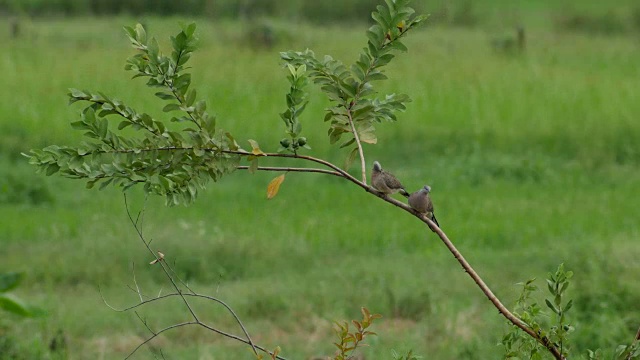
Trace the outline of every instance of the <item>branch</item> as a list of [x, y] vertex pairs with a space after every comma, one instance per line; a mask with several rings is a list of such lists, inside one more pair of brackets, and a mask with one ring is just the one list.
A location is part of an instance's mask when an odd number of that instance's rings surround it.
[[[430, 229], [437, 233], [441, 240], [452, 254], [481, 290], [504, 317], [510, 322], [524, 331], [541, 344], [558, 360], [565, 360], [561, 353], [553, 343], [545, 336], [541, 336], [531, 329], [505, 307], [457, 249], [440, 228], [432, 221], [406, 204], [385, 195], [357, 179], [339, 167], [325, 160], [305, 155], [277, 153], [262, 153], [266, 157], [271, 157], [294, 158], [318, 163], [328, 167], [335, 171], [313, 171], [313, 169], [299, 169], [300, 171], [326, 173], [341, 177], [353, 183], [368, 192], [393, 205], [402, 209], [418, 218], [430, 227]], [[210, 151], [217, 151], [221, 153], [235, 154], [242, 156], [254, 156], [256, 155], [245, 151], [233, 150], [215, 150], [211, 149]], [[155, 149], [153, 151], [187, 150], [187, 148], [172, 147]], [[267, 171], [271, 170], [280, 171], [288, 168], [263, 168]], [[186, 304], [185, 294], [180, 293], [176, 285], [176, 289], [183, 298]], [[145, 242], [149, 250], [153, 252]], [[171, 282], [175, 284], [170, 276]]]
[[337, 171], [346, 179], [361, 187], [366, 191], [378, 197], [387, 202], [408, 212], [415, 216], [428, 225], [430, 229], [437, 233], [441, 240], [464, 269], [487, 297], [503, 316], [513, 324], [521, 329], [541, 344], [558, 360], [564, 360], [564, 357], [554, 344], [545, 336], [541, 336], [531, 329], [505, 307], [457, 249], [442, 230], [432, 221], [422, 214], [412, 208], [408, 205], [393, 198], [387, 196], [359, 181], [352, 176], [336, 166], [324, 160], [302, 155], [278, 154], [264, 154], [268, 156], [289, 157], [302, 159], [310, 161], [317, 162], [330, 167]]
[[[335, 171], [331, 171], [322, 169], [310, 168], [302, 168], [280, 167], [260, 167], [260, 166], [256, 168], [256, 170], [267, 171], [273, 171], [296, 172], [322, 173], [336, 176], [343, 177], [341, 174]], [[249, 166], [237, 166], [237, 169], [246, 170], [250, 168]]]
[[[171, 267], [151, 249], [150, 242], [147, 242], [143, 235], [142, 230], [138, 225], [138, 221], [140, 214], [135, 221], [128, 208], [126, 193], [124, 195], [125, 206], [127, 214], [131, 223], [134, 227], [139, 237], [149, 251], [156, 259], [161, 266], [165, 274], [170, 281], [176, 291], [176, 295], [180, 296], [193, 318], [196, 324], [209, 328], [213, 331], [235, 339], [240, 339], [251, 346], [255, 355], [258, 356], [258, 353], [254, 344], [248, 332], [241, 321], [232, 309], [225, 303], [212, 297], [207, 297], [211, 300], [219, 302], [228, 309], [242, 329], [247, 339], [242, 339], [234, 335], [225, 333], [217, 329], [206, 326], [201, 322], [189, 303], [186, 299], [186, 297], [192, 294], [183, 294], [168, 270], [174, 271]], [[155, 333], [154, 336], [138, 346], [133, 352], [134, 352], [141, 346], [157, 335]], [[186, 284], [185, 285], [187, 289], [193, 292]], [[140, 303], [142, 304], [150, 301]]]
[[362, 183], [366, 185], [367, 181], [366, 172], [366, 168], [365, 159], [361, 143], [352, 118], [351, 108], [347, 108], [347, 115], [349, 124], [353, 133], [355, 141], [357, 145], [359, 155], [361, 162], [362, 179]]
[[423, 214], [420, 213], [409, 206], [393, 198], [391, 198], [379, 193], [372, 189], [370, 192], [382, 199], [412, 214], [428, 225], [431, 230], [438, 234], [439, 237], [452, 254], [481, 290], [504, 317], [513, 324], [521, 329], [545, 347], [556, 359], [561, 360], [565, 359], [557, 347], [545, 336], [541, 336], [531, 329], [523, 322], [506, 308], [477, 273], [475, 271], [442, 230], [432, 221]]

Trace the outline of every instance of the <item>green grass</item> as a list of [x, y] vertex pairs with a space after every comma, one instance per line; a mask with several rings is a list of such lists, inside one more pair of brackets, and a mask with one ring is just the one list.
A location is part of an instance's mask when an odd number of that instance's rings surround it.
[[[609, 354], [619, 344], [628, 342], [636, 332], [640, 293], [637, 207], [640, 155], [639, 48], [633, 36], [600, 37], [554, 32], [543, 21], [550, 7], [526, 18], [532, 23], [525, 55], [507, 56], [493, 52], [491, 30], [432, 27], [409, 35], [408, 51], [387, 69], [392, 81], [381, 85], [385, 92], [407, 92], [414, 100], [396, 122], [378, 125], [379, 145], [365, 147], [368, 162], [378, 159], [412, 190], [430, 183], [441, 226], [496, 294], [510, 306], [518, 294], [514, 283], [537, 276], [539, 282], [562, 261], [576, 274], [568, 295], [575, 303], [571, 320], [578, 330], [572, 335], [574, 358], [600, 346]], [[296, 360], [333, 352], [331, 321], [358, 318], [361, 305], [385, 316], [373, 327], [378, 334], [364, 351], [368, 359], [390, 359], [392, 348], [402, 353], [411, 349], [429, 359], [498, 359], [505, 323], [436, 237], [413, 218], [338, 179], [306, 174], [288, 174], [276, 199], [266, 201], [266, 185], [275, 174], [238, 172], [211, 186], [192, 207], [165, 208], [161, 199], [150, 198], [146, 204], [145, 232], [196, 290], [219, 297], [236, 309], [257, 342], [271, 349], [280, 344], [286, 357]], [[1, 314], [0, 336], [27, 358], [123, 358], [145, 335], [144, 327], [133, 313], [116, 313], [103, 304], [98, 288], [110, 304], [120, 308], [134, 303], [132, 263], [139, 286], [148, 295], [171, 291], [128, 222], [119, 190], [85, 190], [82, 182], [35, 175], [18, 154], [31, 148], [79, 141], [67, 123], [77, 119], [80, 107], [65, 105], [67, 87], [104, 91], [158, 117], [163, 116], [154, 94], [122, 70], [125, 58], [132, 53], [120, 26], [134, 23], [129, 18], [32, 21], [21, 41], [2, 40], [0, 104], [0, 271], [25, 270], [28, 282], [15, 294], [50, 313], [46, 318], [22, 321]], [[364, 26], [319, 28], [295, 24], [285, 42], [270, 51], [250, 49], [242, 40], [243, 25], [236, 22], [217, 24], [199, 20], [201, 47], [192, 60], [194, 85], [218, 116], [218, 123], [247, 146], [246, 139], [256, 139], [264, 150], [275, 150], [284, 133], [279, 117], [288, 87], [275, 50], [308, 48], [350, 62], [365, 42]], [[185, 328], [165, 334], [156, 343], [172, 358], [191, 359], [253, 358], [246, 347], [201, 330]], [[314, 155], [342, 164], [345, 154], [328, 146], [322, 110], [327, 104], [316, 90], [302, 121]], [[178, 301], [168, 301], [140, 311], [155, 328], [189, 319]], [[240, 333], [231, 318], [216, 305], [196, 303], [203, 317], [225, 330]], [[147, 19], [151, 32], [163, 40], [177, 28], [175, 19]], [[50, 354], [47, 345], [59, 329], [67, 336], [67, 357]], [[135, 210], [144, 205], [139, 189], [129, 196]], [[135, 358], [154, 358], [145, 349]]]

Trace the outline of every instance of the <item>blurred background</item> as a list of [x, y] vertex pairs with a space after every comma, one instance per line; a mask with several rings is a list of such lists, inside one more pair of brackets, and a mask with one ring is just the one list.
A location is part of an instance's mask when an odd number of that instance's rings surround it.
[[[542, 291], [533, 298], [544, 307], [545, 277], [562, 263], [575, 274], [567, 294], [574, 302], [568, 320], [577, 330], [570, 335], [571, 353], [576, 359], [599, 347], [609, 357], [617, 345], [630, 342], [640, 325], [639, 236], [640, 156], [640, 4], [632, 0], [599, 1], [583, 0], [414, 0], [412, 6], [430, 19], [406, 38], [408, 53], [399, 55], [385, 70], [390, 79], [377, 84], [379, 93], [407, 93], [413, 100], [395, 122], [377, 125], [378, 145], [364, 145], [368, 166], [376, 159], [412, 192], [429, 183], [440, 226], [509, 309], [520, 294], [517, 282], [535, 278]], [[10, 295], [47, 313], [43, 316], [25, 318], [0, 310], [0, 359], [122, 359], [150, 334], [135, 314], [114, 312], [102, 300], [119, 309], [138, 302], [133, 275], [145, 295], [170, 292], [170, 287], [129, 224], [119, 189], [86, 190], [83, 182], [37, 174], [20, 153], [52, 144], [74, 145], [83, 138], [68, 125], [79, 118], [81, 105], [66, 105], [68, 87], [103, 92], [157, 118], [168, 119], [155, 92], [123, 70], [126, 58], [134, 53], [121, 27], [142, 23], [168, 53], [169, 35], [178, 33], [180, 21], [196, 21], [200, 44], [190, 63], [194, 86], [222, 127], [248, 149], [247, 139], [256, 139], [264, 151], [276, 151], [285, 132], [281, 118], [288, 86], [278, 52], [310, 48], [319, 56], [328, 54], [350, 65], [367, 42], [365, 34], [378, 1], [244, 0], [153, 1], [149, 0], [0, 0], [0, 273], [22, 271], [25, 280]], [[266, 186], [277, 173], [250, 174], [239, 171], [211, 184], [192, 207], [165, 208], [161, 198], [145, 199], [140, 188], [128, 192], [133, 212], [146, 207], [145, 233], [196, 291], [221, 298], [237, 311], [257, 343], [271, 349], [279, 345], [285, 358], [305, 359], [334, 353], [332, 321], [359, 318], [362, 305], [384, 317], [373, 328], [378, 334], [362, 352], [366, 359], [392, 359], [392, 351], [422, 355], [425, 359], [494, 359], [504, 356], [499, 343], [508, 326], [435, 235], [414, 218], [336, 178], [311, 174], [288, 174], [276, 198], [266, 201]], [[162, 355], [175, 359], [254, 359], [248, 348], [198, 328], [182, 328], [164, 334], [132, 357], [144, 359]], [[312, 85], [310, 103], [301, 119], [313, 155], [341, 165], [348, 153], [329, 144], [323, 119], [328, 100]], [[138, 312], [154, 330], [190, 319], [178, 300], [154, 304]], [[194, 304], [207, 322], [224, 330], [241, 334], [233, 319], [217, 306], [204, 302]]]

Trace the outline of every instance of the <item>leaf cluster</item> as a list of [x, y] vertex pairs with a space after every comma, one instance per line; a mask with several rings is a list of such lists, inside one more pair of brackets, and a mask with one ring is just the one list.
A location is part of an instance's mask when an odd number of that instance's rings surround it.
[[[564, 264], [560, 264], [555, 273], [549, 273], [546, 282], [551, 298], [545, 298], [545, 305], [553, 311], [554, 324], [547, 329], [542, 324], [542, 317], [551, 317], [533, 299], [532, 295], [540, 289], [534, 284], [535, 278], [523, 283], [518, 283], [522, 288], [513, 313], [544, 341], [552, 344], [559, 349], [561, 354], [566, 357], [568, 351], [567, 342], [568, 336], [575, 328], [567, 323], [566, 313], [572, 308], [573, 300], [565, 301], [565, 294], [574, 272], [564, 270]], [[518, 358], [541, 359], [546, 352], [542, 344], [522, 332], [512, 324], [510, 332], [503, 336], [501, 343], [505, 348], [505, 359]]]
[[[299, 52], [291, 51], [281, 53], [281, 58], [291, 65], [298, 67], [304, 65], [312, 81], [317, 84], [334, 105], [326, 110], [325, 121], [330, 123], [328, 134], [332, 144], [339, 142], [346, 133], [351, 135], [339, 145], [347, 148], [355, 143], [357, 136], [361, 142], [372, 144], [377, 142], [374, 124], [378, 122], [396, 120], [395, 112], [405, 110], [405, 104], [411, 100], [404, 94], [391, 94], [377, 98], [373, 82], [387, 79], [383, 69], [395, 57], [394, 52], [408, 50], [401, 40], [407, 33], [426, 18], [422, 16], [414, 16], [414, 10], [408, 6], [409, 0], [386, 0], [386, 6], [381, 5], [371, 14], [375, 23], [367, 31], [368, 42], [355, 63], [349, 66], [327, 55], [321, 60], [310, 50]], [[349, 158], [355, 159], [357, 147], [351, 151]]]
[[[190, 89], [191, 75], [185, 71], [185, 66], [196, 47], [195, 24], [183, 25], [181, 31], [171, 38], [172, 48], [170, 55], [163, 55], [155, 38], [148, 39], [145, 29], [140, 24], [124, 28], [137, 53], [128, 59], [124, 69], [134, 72], [134, 78], [141, 77], [147, 79], [146, 85], [159, 90], [154, 95], [168, 102], [163, 111], [181, 113], [168, 119], [156, 119], [146, 113], [141, 113], [123, 103], [100, 92], [72, 89], [68, 94], [71, 103], [80, 102], [86, 104], [81, 114], [81, 119], [70, 124], [73, 129], [81, 131], [88, 140], [75, 147], [53, 145], [41, 150], [34, 150], [28, 155], [30, 162], [48, 175], [60, 172], [65, 177], [87, 180], [87, 189], [99, 184], [101, 189], [109, 185], [118, 186], [125, 190], [137, 184], [143, 184], [145, 192], [165, 196], [167, 205], [186, 204], [193, 201], [209, 180], [217, 181], [220, 177], [235, 170], [240, 156], [226, 152], [240, 149], [233, 137], [227, 132], [216, 129], [215, 117], [206, 113], [206, 101], [197, 99], [196, 89]], [[119, 121], [117, 127], [112, 125], [112, 121]], [[176, 126], [169, 126], [169, 122], [174, 122]]]
[[306, 65], [301, 65], [295, 68], [292, 64], [287, 64], [288, 73], [287, 78], [291, 85], [289, 92], [286, 96], [287, 109], [280, 115], [284, 122], [286, 127], [286, 132], [289, 138], [283, 138], [280, 142], [281, 147], [278, 151], [289, 151], [297, 155], [298, 148], [303, 147], [309, 149], [306, 137], [301, 137], [302, 126], [299, 120], [299, 116], [304, 110], [308, 102], [307, 98], [308, 94], [304, 89], [308, 84], [308, 78], [306, 75]]
[[351, 358], [350, 354], [351, 354], [359, 347], [366, 346], [363, 342], [367, 336], [374, 335], [378, 335], [374, 332], [367, 330], [373, 323], [377, 319], [383, 317], [378, 314], [370, 314], [369, 310], [363, 307], [361, 310], [363, 317], [362, 321], [352, 320], [352, 323], [355, 327], [354, 331], [350, 331], [350, 324], [345, 321], [343, 323], [335, 322], [335, 331], [340, 341], [333, 344], [338, 348], [338, 350], [333, 360], [346, 360]]

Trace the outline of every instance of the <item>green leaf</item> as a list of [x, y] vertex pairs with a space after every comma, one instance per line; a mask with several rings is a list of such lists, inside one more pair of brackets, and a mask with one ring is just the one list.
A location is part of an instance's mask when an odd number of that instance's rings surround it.
[[358, 155], [358, 149], [359, 148], [355, 147], [350, 152], [345, 161], [343, 169], [346, 171], [351, 167], [353, 163], [356, 159]]
[[46, 175], [48, 176], [52, 175], [60, 170], [60, 166], [56, 163], [51, 163], [53, 164], [49, 164], [46, 169]]
[[10, 294], [0, 294], [0, 309], [2, 309], [13, 314], [25, 317], [32, 315], [27, 306], [22, 303], [18, 298]]
[[255, 158], [251, 161], [249, 168], [248, 169], [249, 173], [253, 174], [257, 171], [258, 165], [258, 160], [259, 159]]
[[545, 299], [545, 304], [546, 302], [547, 307], [549, 307], [554, 313], [559, 314], [559, 310], [553, 305], [549, 299]]
[[147, 37], [146, 32], [143, 26], [139, 23], [135, 25], [135, 36], [134, 38], [142, 44], [146, 44], [147, 40]]
[[196, 98], [196, 89], [191, 89], [187, 94], [186, 101], [186, 105], [188, 106], [192, 106]]
[[175, 99], [175, 96], [173, 94], [164, 92], [156, 92], [155, 95], [161, 99], [166, 100], [171, 100]]
[[173, 104], [168, 104], [164, 106], [163, 111], [165, 112], [169, 112], [179, 110], [181, 110], [181, 108], [179, 104], [177, 104], [171, 103]]
[[10, 272], [6, 273], [0, 274], [0, 292], [6, 292], [15, 288], [18, 286], [24, 277], [24, 273], [18, 272]]
[[360, 141], [366, 143], [372, 144], [376, 144], [377, 142], [377, 138], [374, 132], [372, 131], [367, 131], [359, 134]]
[[70, 124], [73, 129], [80, 130], [89, 130], [92, 128], [83, 121], [75, 121]]

